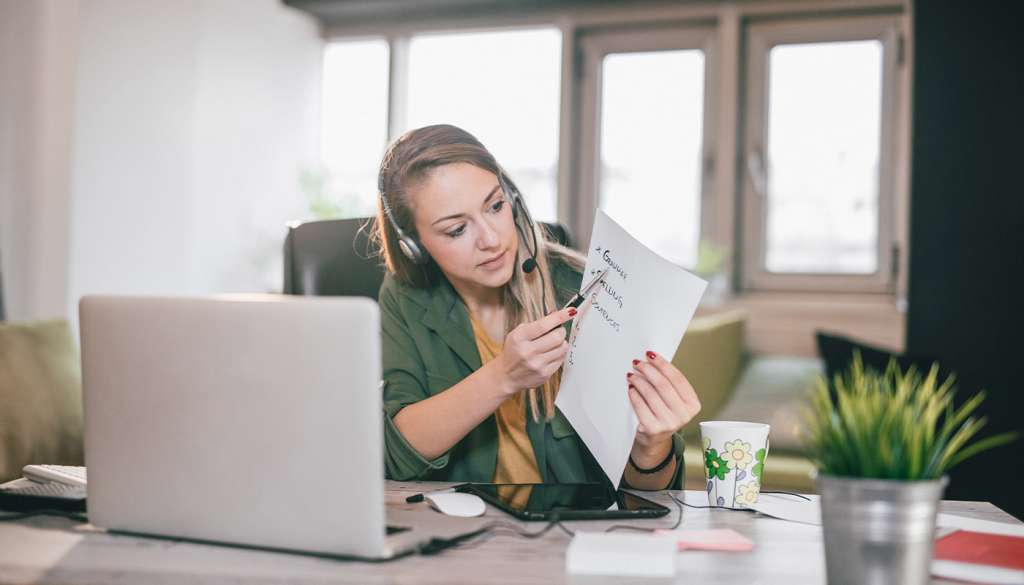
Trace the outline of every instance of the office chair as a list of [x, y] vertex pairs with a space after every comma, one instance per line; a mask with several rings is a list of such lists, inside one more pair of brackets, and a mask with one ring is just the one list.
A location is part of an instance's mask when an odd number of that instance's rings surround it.
[[[380, 259], [374, 255], [369, 240], [373, 219], [369, 218], [343, 219], [311, 221], [290, 226], [284, 244], [284, 293], [311, 296], [363, 296], [376, 300], [384, 275], [384, 270]], [[541, 223], [550, 239], [571, 247], [571, 239], [568, 230], [560, 224]]]

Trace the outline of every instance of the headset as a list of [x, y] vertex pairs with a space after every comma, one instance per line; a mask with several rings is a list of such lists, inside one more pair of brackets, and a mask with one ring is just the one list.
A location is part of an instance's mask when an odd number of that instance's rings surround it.
[[[514, 224], [525, 245], [530, 257], [523, 261], [520, 267], [525, 274], [529, 274], [538, 268], [537, 256], [538, 246], [535, 225], [519, 190], [506, 177], [504, 171], [499, 168], [497, 175], [500, 188], [510, 200]], [[382, 165], [378, 178], [378, 188], [384, 213], [397, 235], [399, 247], [405, 257], [415, 264], [420, 265], [426, 265], [430, 260], [429, 254], [415, 238], [405, 232], [398, 224], [391, 209], [384, 185], [384, 173], [387, 165]], [[546, 285], [543, 272], [538, 271], [542, 281], [542, 303], [545, 315], [548, 311], [546, 303]], [[520, 212], [524, 215], [529, 232], [529, 238], [519, 220]]]

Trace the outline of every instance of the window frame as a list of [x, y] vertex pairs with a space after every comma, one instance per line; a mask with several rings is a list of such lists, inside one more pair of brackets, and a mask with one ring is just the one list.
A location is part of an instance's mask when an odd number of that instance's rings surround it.
[[701, 148], [700, 213], [700, 232], [698, 241], [705, 240], [713, 229], [712, 223], [716, 215], [714, 191], [715, 177], [714, 153], [716, 148], [717, 92], [716, 34], [714, 28], [706, 24], [694, 23], [652, 27], [647, 29], [585, 31], [578, 35], [577, 58], [580, 120], [589, 122], [580, 124], [577, 199], [571, 225], [571, 229], [579, 241], [589, 241], [596, 211], [600, 205], [600, 174], [603, 67], [604, 58], [611, 54], [641, 53], [674, 50], [701, 50], [704, 54], [704, 80]]
[[[900, 21], [898, 16], [840, 16], [829, 18], [750, 23], [744, 35], [747, 40], [745, 76], [743, 139], [739, 165], [742, 215], [741, 267], [741, 289], [749, 291], [895, 293], [899, 260], [898, 231], [895, 227], [897, 171], [896, 151], [899, 134], [899, 110], [902, 72], [900, 65]], [[879, 147], [877, 261], [875, 272], [867, 274], [819, 273], [772, 273], [765, 268], [766, 240], [766, 158], [765, 147], [768, 129], [768, 105], [769, 55], [773, 47], [784, 44], [855, 41], [876, 40], [882, 44], [882, 72]]]

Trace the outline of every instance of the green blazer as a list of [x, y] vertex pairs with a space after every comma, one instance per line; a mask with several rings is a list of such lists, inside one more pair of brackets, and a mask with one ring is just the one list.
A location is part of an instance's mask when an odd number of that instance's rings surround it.
[[[409, 444], [393, 422], [393, 418], [402, 408], [448, 389], [480, 367], [481, 362], [465, 305], [447, 280], [442, 277], [438, 285], [428, 288], [414, 288], [401, 284], [389, 273], [384, 280], [379, 295], [382, 335], [382, 361], [386, 475], [390, 479], [473, 482], [491, 483], [496, 468], [498, 439], [495, 418], [490, 416], [468, 434], [448, 452], [432, 460], [425, 459]], [[551, 420], [537, 422], [527, 415], [527, 433], [532, 444], [540, 472], [545, 483], [606, 482], [603, 471], [560, 410]], [[582, 275], [563, 264], [553, 262], [552, 277], [557, 299], [552, 306], [562, 306], [580, 287]], [[682, 489], [682, 438], [678, 433], [675, 438], [678, 464], [671, 488]]]

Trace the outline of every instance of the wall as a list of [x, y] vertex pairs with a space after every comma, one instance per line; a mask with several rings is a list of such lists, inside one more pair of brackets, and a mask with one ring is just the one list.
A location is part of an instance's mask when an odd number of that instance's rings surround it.
[[297, 191], [300, 168], [319, 165], [322, 40], [311, 19], [272, 0], [254, 3], [250, 0], [234, 0], [203, 4], [199, 36], [201, 52], [196, 78], [196, 109], [193, 125], [196, 147], [192, 156], [196, 188], [193, 192], [193, 209], [201, 211], [194, 216], [193, 280], [202, 291], [280, 291], [282, 283], [281, 249], [287, 220], [307, 217], [305, 197]]
[[68, 302], [69, 196], [73, 91], [79, 3], [75, 0], [0, 0], [0, 268], [3, 272], [4, 299], [7, 318], [21, 320], [63, 315]]
[[[1023, 428], [1024, 388], [1022, 281], [1024, 242], [1024, 188], [1020, 170], [1024, 121], [1021, 97], [1024, 93], [1024, 49], [1018, 28], [1024, 13], [1020, 4], [982, 1], [969, 4], [948, 0], [927, 0], [915, 4], [915, 60], [911, 225], [911, 250], [907, 352], [937, 357], [959, 374], [961, 394], [967, 396], [986, 388], [990, 394], [983, 411], [991, 419], [986, 433]], [[1024, 519], [1024, 501], [1019, 496], [1024, 474], [1020, 443], [987, 452], [953, 470], [947, 498], [990, 501]]]
[[12, 320], [67, 316], [75, 321], [79, 296], [89, 293], [201, 294], [218, 292], [278, 290], [281, 282], [280, 251], [287, 220], [305, 215], [306, 202], [298, 187], [299, 170], [318, 163], [321, 41], [319, 27], [311, 17], [272, 0], [185, 0], [177, 2], [150, 0], [0, 0], [0, 225], [0, 247], [8, 316]]
[[286, 220], [301, 216], [306, 203], [298, 189], [298, 170], [318, 160], [319, 79], [322, 42], [314, 20], [272, 0], [233, 0], [181, 2], [90, 0], [83, 6], [77, 92], [69, 314], [80, 296], [87, 293], [193, 294], [280, 289], [280, 250]]

